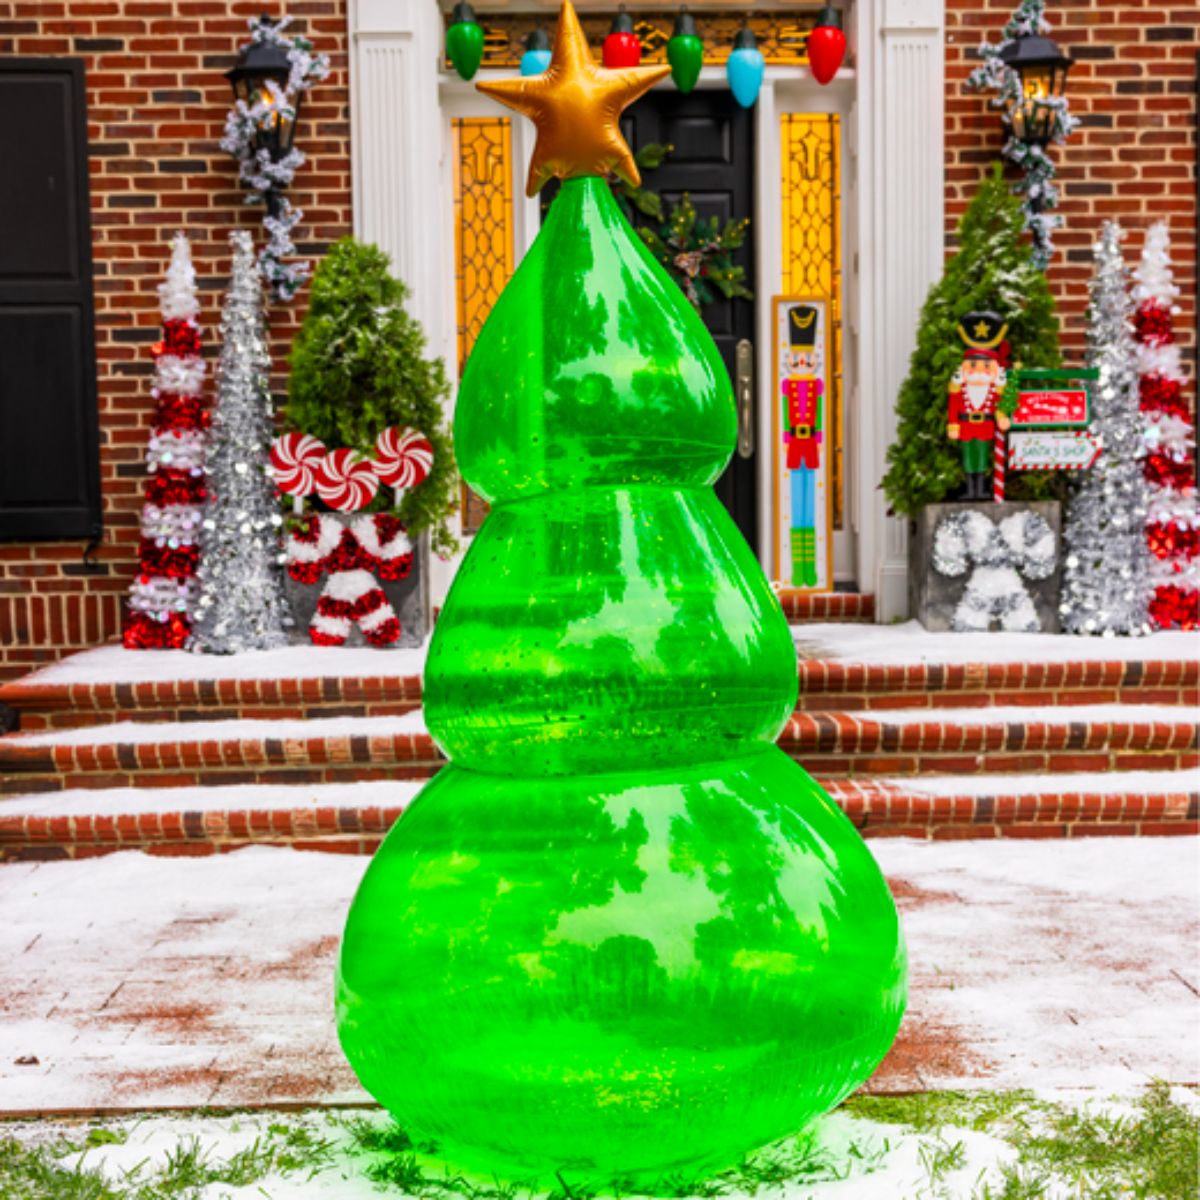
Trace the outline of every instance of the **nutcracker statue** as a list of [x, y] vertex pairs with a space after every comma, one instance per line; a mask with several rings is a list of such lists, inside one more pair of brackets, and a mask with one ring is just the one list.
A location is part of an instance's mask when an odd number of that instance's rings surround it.
[[965, 347], [963, 362], [952, 378], [949, 387], [947, 433], [950, 440], [958, 442], [967, 479], [966, 499], [985, 500], [993, 497], [990, 479], [994, 465], [994, 446], [997, 426], [1003, 434], [1010, 425], [1009, 418], [996, 410], [1006, 384], [1007, 323], [994, 312], [970, 312], [959, 321], [958, 331]]
[[823, 380], [819, 377], [818, 310], [811, 305], [799, 304], [788, 310], [788, 346], [784, 356], [784, 377], [781, 385], [786, 466], [791, 474], [791, 539], [792, 583], [799, 586], [816, 586], [818, 582], [816, 551], [816, 483], [823, 437]]

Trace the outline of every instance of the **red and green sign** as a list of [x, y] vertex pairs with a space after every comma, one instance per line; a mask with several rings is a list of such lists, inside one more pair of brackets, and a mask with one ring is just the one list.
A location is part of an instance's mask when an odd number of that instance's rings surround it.
[[1016, 408], [1012, 415], [1012, 428], [1017, 429], [1040, 429], [1048, 427], [1066, 427], [1079, 428], [1087, 426], [1090, 420], [1089, 395], [1086, 388], [1057, 389], [1031, 388], [1020, 386]]

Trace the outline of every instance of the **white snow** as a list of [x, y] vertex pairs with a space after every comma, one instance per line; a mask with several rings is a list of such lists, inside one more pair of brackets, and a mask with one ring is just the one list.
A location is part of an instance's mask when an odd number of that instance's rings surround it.
[[1168, 630], [1139, 638], [1088, 638], [1061, 634], [1015, 633], [929, 633], [916, 620], [894, 625], [810, 624], [793, 626], [793, 635], [801, 659], [828, 659], [876, 664], [955, 663], [1052, 663], [1076, 661], [1192, 661], [1200, 658], [1200, 634]]
[[151, 743], [162, 742], [185, 744], [215, 741], [247, 741], [266, 738], [302, 740], [354, 736], [383, 737], [426, 733], [422, 710], [418, 709], [399, 716], [262, 719], [235, 718], [215, 721], [185, 722], [122, 722], [60, 730], [50, 730], [10, 735], [14, 744], [33, 746]]
[[[363, 1101], [364, 1097], [337, 1047], [330, 999], [334, 959], [346, 910], [369, 859], [256, 846], [227, 855], [181, 860], [124, 852], [86, 861], [0, 864], [0, 992], [7, 1006], [0, 1030], [0, 1112]], [[1200, 971], [1195, 950], [1200, 927], [1200, 850], [1196, 839], [1111, 839], [1064, 842], [923, 842], [880, 840], [868, 843], [896, 890], [910, 950], [910, 1005], [896, 1052], [871, 1081], [874, 1089], [1069, 1087], [1129, 1090], [1156, 1076], [1175, 1082], [1200, 1080]], [[37, 1065], [16, 1066], [17, 1058], [33, 1055]]]
[[[238, 1103], [257, 1094], [295, 1100], [365, 1101], [333, 1033], [332, 988], [334, 957], [348, 905], [369, 858], [256, 848], [203, 859], [160, 858], [129, 852], [81, 862], [0, 865], [0, 993], [6, 1000], [5, 1020], [0, 1025], [0, 1111], [128, 1108]], [[15, 1065], [22, 1056], [36, 1056], [37, 1065]]]
[[[205, 1162], [214, 1167], [257, 1145], [260, 1150], [278, 1139], [281, 1129], [303, 1128], [315, 1144], [327, 1144], [328, 1151], [291, 1171], [271, 1173], [243, 1186], [212, 1184], [197, 1194], [206, 1200], [378, 1200], [381, 1188], [367, 1177], [366, 1168], [378, 1156], [357, 1146], [346, 1124], [353, 1120], [386, 1126], [390, 1119], [376, 1109], [351, 1109], [339, 1111], [312, 1110], [284, 1116], [270, 1112], [209, 1116], [197, 1114], [159, 1115], [81, 1124], [45, 1120], [6, 1128], [3, 1133], [27, 1144], [52, 1144], [62, 1138], [79, 1144], [87, 1128], [100, 1127], [118, 1138], [63, 1157], [60, 1162], [68, 1169], [80, 1166], [97, 1171], [111, 1184], [150, 1184], [168, 1168], [169, 1156], [194, 1142], [201, 1148]], [[804, 1136], [807, 1167], [796, 1178], [770, 1188], [782, 1200], [890, 1200], [918, 1195], [966, 1196], [985, 1179], [995, 1185], [1001, 1167], [1017, 1158], [1012, 1147], [997, 1137], [951, 1126], [937, 1133], [918, 1134], [907, 1126], [877, 1122], [838, 1110], [815, 1123]], [[963, 1145], [959, 1168], [938, 1173], [936, 1192], [930, 1191], [930, 1152], [957, 1144]], [[446, 1169], [440, 1161], [418, 1154], [423, 1169], [434, 1178]], [[720, 1193], [732, 1200], [741, 1200], [760, 1193], [731, 1186]], [[466, 1189], [447, 1188], [448, 1198], [465, 1194]], [[494, 1181], [467, 1176], [485, 1187]]]
[[410, 677], [422, 674], [427, 647], [392, 649], [364, 647], [321, 647], [302, 645], [231, 655], [194, 654], [181, 651], [130, 651], [119, 645], [106, 645], [65, 658], [27, 678], [26, 682], [36, 685], [95, 683], [123, 683], [234, 679], [257, 680], [362, 677]]
[[914, 1083], [920, 1088], [1094, 1088], [1116, 1091], [1146, 1084], [1157, 1076], [1174, 1083], [1200, 1079], [1200, 966], [1196, 951], [1200, 930], [1200, 841], [1194, 838], [1100, 838], [1074, 841], [961, 841], [946, 853], [935, 843], [881, 839], [868, 844], [890, 881], [903, 880], [899, 903], [909, 947], [910, 1005], [900, 1037], [919, 1029], [962, 1046], [958, 1059], [916, 1068]]
[[315, 784], [250, 784], [212, 787], [79, 789], [6, 797], [0, 800], [0, 817], [49, 816], [76, 817], [97, 815], [196, 812], [292, 811], [297, 809], [407, 807], [423, 785], [422, 781], [396, 780], [368, 780]]
[[964, 796], [1070, 794], [1145, 795], [1200, 792], [1200, 767], [1175, 771], [1113, 771], [1098, 773], [1073, 773], [1054, 775], [984, 775], [924, 776], [878, 779], [879, 784], [896, 788], [910, 794], [937, 796]]

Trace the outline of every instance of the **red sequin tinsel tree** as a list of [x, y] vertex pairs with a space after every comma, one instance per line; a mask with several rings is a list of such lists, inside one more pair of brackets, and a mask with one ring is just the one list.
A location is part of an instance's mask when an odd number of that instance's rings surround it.
[[1152, 556], [1153, 595], [1150, 604], [1150, 616], [1159, 628], [1200, 628], [1200, 515], [1197, 508], [1194, 422], [1183, 392], [1184, 378], [1172, 320], [1179, 290], [1173, 281], [1167, 222], [1158, 222], [1148, 230], [1135, 280], [1135, 319], [1140, 377], [1140, 406], [1143, 414], [1146, 446], [1145, 473], [1151, 489], [1146, 532]]
[[201, 357], [195, 277], [187, 237], [178, 233], [173, 242], [172, 257], [165, 281], [159, 287], [163, 326], [163, 339], [153, 346], [155, 415], [146, 458], [149, 477], [145, 488], [139, 549], [140, 569], [131, 586], [123, 633], [124, 647], [131, 649], [178, 649], [184, 646], [191, 629], [191, 613], [196, 593], [194, 578], [198, 566], [200, 521], [205, 498], [204, 445], [209, 416], [203, 405], [202, 391], [205, 366]]

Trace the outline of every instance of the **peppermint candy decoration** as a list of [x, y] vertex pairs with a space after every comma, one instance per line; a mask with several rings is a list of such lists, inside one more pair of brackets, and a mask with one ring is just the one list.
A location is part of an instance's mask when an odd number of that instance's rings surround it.
[[371, 462], [352, 449], [340, 449], [329, 453], [318, 462], [314, 475], [316, 492], [322, 501], [338, 511], [348, 512], [363, 508], [374, 498], [380, 481]]
[[396, 490], [412, 488], [423, 482], [430, 473], [434, 454], [432, 445], [426, 437], [415, 429], [391, 427], [379, 434], [376, 444], [377, 456], [374, 462], [374, 470], [380, 482]]
[[316, 470], [326, 456], [326, 448], [320, 440], [310, 435], [301, 433], [290, 433], [274, 439], [270, 454], [272, 474], [281, 491], [296, 497], [302, 497], [311, 494], [316, 484]]

